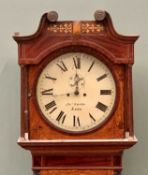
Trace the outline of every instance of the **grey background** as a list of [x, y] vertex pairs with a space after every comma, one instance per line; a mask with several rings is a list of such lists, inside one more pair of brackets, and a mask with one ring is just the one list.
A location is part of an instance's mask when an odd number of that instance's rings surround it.
[[20, 113], [20, 106], [19, 85], [20, 81], [19, 76], [19, 68], [17, 64], [17, 45], [12, 39], [13, 33], [19, 31], [22, 35], [26, 35], [34, 33], [38, 26], [40, 18], [42, 14], [51, 10], [56, 10], [59, 14], [59, 20], [77, 20], [93, 19], [93, 14], [96, 9], [104, 9], [110, 13], [117, 31], [122, 34], [139, 34], [140, 38], [135, 45], [135, 62], [133, 70], [134, 103], [134, 108], [135, 130], [136, 135], [139, 139], [139, 143], [131, 149], [125, 152], [123, 164], [124, 168], [123, 175], [148, 175], [148, 133], [147, 127], [148, 119], [147, 117], [148, 109], [147, 103], [148, 99], [148, 60], [147, 56], [148, 36], [148, 1], [144, 0], [90, 0], [23, 0], [0, 0], [0, 175], [31, 175], [31, 157], [30, 153], [20, 148], [16, 143], [19, 135]]

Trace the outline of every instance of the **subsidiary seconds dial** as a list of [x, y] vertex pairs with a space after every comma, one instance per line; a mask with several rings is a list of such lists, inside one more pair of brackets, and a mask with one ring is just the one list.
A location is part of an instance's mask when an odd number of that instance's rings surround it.
[[110, 115], [114, 106], [116, 95], [116, 87], [114, 78], [111, 72], [107, 66], [103, 62], [91, 55], [85, 53], [77, 52], [71, 52], [59, 56], [47, 64], [42, 71], [38, 78], [36, 90], [37, 102], [40, 109], [43, 117], [53, 126], [58, 129], [58, 128], [66, 132], [71, 132], [76, 133], [87, 132], [96, 128], [100, 126]]

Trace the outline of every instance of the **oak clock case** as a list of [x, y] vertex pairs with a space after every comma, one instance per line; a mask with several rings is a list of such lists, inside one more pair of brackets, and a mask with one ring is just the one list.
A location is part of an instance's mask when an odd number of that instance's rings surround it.
[[122, 168], [122, 155], [125, 149], [132, 147], [137, 141], [134, 134], [133, 115], [132, 86], [132, 66], [134, 62], [134, 44], [139, 36], [126, 36], [118, 34], [114, 29], [110, 15], [105, 11], [97, 10], [94, 15], [95, 21], [58, 21], [58, 14], [54, 11], [43, 14], [37, 31], [33, 34], [29, 36], [22, 36], [18, 33], [15, 33], [14, 38], [18, 45], [19, 60], [21, 81], [21, 124], [20, 137], [17, 143], [22, 147], [30, 151], [32, 155], [32, 170], [35, 175], [63, 175], [70, 174], [77, 175], [81, 174], [88, 175], [114, 175], [121, 174]]

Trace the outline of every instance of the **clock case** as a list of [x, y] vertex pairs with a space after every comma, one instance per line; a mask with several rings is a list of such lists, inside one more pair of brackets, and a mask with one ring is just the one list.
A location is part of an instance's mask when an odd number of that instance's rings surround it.
[[[114, 29], [110, 15], [105, 11], [105, 16], [102, 20], [96, 21], [59, 21], [51, 22], [48, 18], [48, 13], [45, 13], [42, 17], [38, 29], [33, 35], [27, 36], [20, 36], [19, 33], [15, 33], [14, 38], [18, 45], [18, 50], [21, 79], [21, 130], [18, 144], [24, 148], [31, 151], [32, 155], [32, 168], [35, 174], [40, 174], [44, 175], [53, 174], [89, 174], [112, 175], [120, 173], [122, 169], [122, 155], [124, 150], [134, 145], [137, 141], [134, 135], [133, 122], [132, 79], [132, 66], [134, 62], [134, 44], [138, 37], [139, 36], [124, 36], [117, 33]], [[115, 76], [115, 79], [117, 87], [117, 92], [116, 104], [113, 112], [108, 120], [100, 127], [87, 133], [75, 134], [64, 132], [53, 127], [48, 124], [41, 115], [40, 110], [36, 104], [35, 87], [40, 72], [47, 63], [56, 57], [67, 52], [84, 52], [95, 56], [102, 60], [109, 68]]]

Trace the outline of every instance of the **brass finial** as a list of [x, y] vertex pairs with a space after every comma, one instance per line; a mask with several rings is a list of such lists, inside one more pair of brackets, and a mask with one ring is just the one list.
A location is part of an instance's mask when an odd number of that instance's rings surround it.
[[56, 22], [58, 19], [58, 13], [55, 11], [51, 11], [47, 13], [47, 19], [51, 22]]
[[106, 12], [102, 10], [97, 10], [96, 12], [95, 10], [94, 17], [96, 21], [103, 21], [104, 20], [106, 16]]

